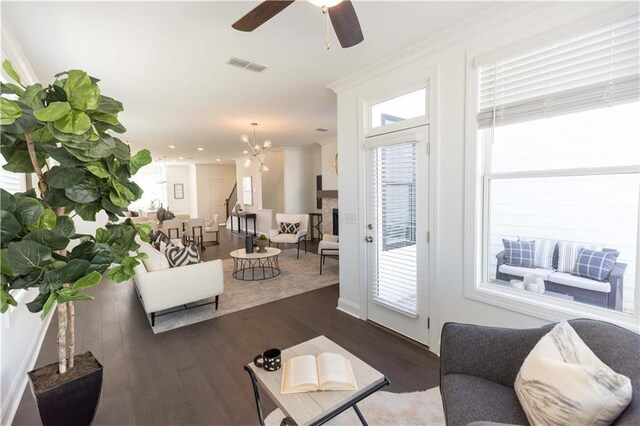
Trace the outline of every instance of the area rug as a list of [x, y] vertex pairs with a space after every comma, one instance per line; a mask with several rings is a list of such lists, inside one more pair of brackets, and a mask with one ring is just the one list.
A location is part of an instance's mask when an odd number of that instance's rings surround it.
[[[219, 309], [215, 311], [215, 305], [211, 304], [188, 309], [175, 308], [160, 312], [156, 317], [155, 324], [152, 328], [156, 334], [246, 309], [338, 283], [338, 260], [331, 258], [326, 258], [322, 276], [319, 272], [320, 258], [317, 254], [300, 252], [300, 258], [296, 260], [296, 249], [282, 250], [279, 259], [281, 274], [275, 278], [259, 281], [241, 281], [232, 277], [233, 259], [223, 259], [224, 281], [224, 290], [219, 299]], [[196, 306], [214, 300], [199, 301], [187, 306]]]
[[[434, 426], [445, 425], [441, 396], [438, 387], [425, 391], [397, 394], [383, 391], [379, 391], [357, 404], [370, 426], [378, 425], [382, 426], [395, 425], [425, 425]], [[349, 409], [325, 424], [328, 425], [361, 425], [353, 409]], [[265, 420], [267, 426], [278, 426], [284, 417], [281, 409], [277, 409], [269, 414]]]

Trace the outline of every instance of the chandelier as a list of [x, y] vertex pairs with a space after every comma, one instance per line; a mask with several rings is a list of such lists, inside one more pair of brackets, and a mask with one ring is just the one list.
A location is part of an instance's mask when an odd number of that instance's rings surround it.
[[246, 143], [249, 147], [251, 155], [244, 161], [244, 166], [249, 167], [254, 159], [256, 159], [260, 162], [260, 166], [257, 171], [261, 172], [263, 171], [266, 172], [270, 169], [264, 164], [263, 160], [259, 156], [263, 151], [272, 147], [272, 142], [268, 139], [264, 141], [262, 145], [260, 145], [256, 142], [255, 129], [258, 123], [251, 123], [253, 134], [252, 140], [250, 140], [248, 135], [244, 134], [240, 137], [241, 142]]

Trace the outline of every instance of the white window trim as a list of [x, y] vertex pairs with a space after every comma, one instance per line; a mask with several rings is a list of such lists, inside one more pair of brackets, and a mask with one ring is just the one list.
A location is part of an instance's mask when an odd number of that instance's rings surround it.
[[[611, 322], [636, 332], [640, 332], [640, 267], [636, 271], [636, 284], [634, 294], [634, 314], [613, 311], [593, 306], [557, 299], [483, 282], [483, 266], [488, 263], [487, 250], [483, 250], [484, 239], [483, 235], [487, 213], [485, 200], [487, 187], [484, 183], [484, 162], [488, 160], [485, 152], [477, 152], [482, 148], [478, 136], [476, 116], [478, 100], [477, 93], [477, 67], [479, 54], [469, 51], [466, 60], [466, 84], [465, 157], [464, 250], [464, 296], [469, 299], [544, 320], [555, 321], [583, 317]], [[640, 165], [626, 168], [619, 167], [547, 171], [552, 175], [584, 176], [605, 171], [621, 173], [628, 172], [638, 172]], [[545, 173], [514, 172], [516, 173], [493, 174], [493, 177], [539, 177]], [[490, 55], [498, 56], [503, 52], [513, 51], [511, 46]], [[640, 250], [638, 250], [636, 263], [640, 266]], [[637, 246], [640, 247], [640, 235]]]

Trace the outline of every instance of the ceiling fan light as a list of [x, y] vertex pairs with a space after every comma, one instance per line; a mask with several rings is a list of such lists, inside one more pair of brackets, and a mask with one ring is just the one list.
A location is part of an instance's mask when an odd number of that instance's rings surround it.
[[342, 2], [342, 0], [309, 0], [309, 2], [318, 7], [327, 7], [329, 8], [334, 6]]
[[272, 147], [272, 141], [267, 139], [267, 140], [264, 141], [263, 146], [264, 149], [268, 149]]
[[269, 170], [268, 166], [264, 165], [263, 164], [262, 171], [266, 172], [270, 171]]
[[249, 142], [249, 138], [248, 135], [244, 134], [242, 134], [240, 139], [242, 143], [247, 143]]
[[250, 167], [251, 163], [251, 159], [247, 159], [244, 161], [244, 165], [246, 168]]

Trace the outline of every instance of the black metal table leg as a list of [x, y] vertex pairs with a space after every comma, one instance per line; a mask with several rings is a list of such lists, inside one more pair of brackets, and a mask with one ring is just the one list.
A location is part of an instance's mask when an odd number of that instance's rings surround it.
[[258, 385], [257, 380], [253, 371], [248, 366], [244, 366], [245, 371], [247, 371], [251, 379], [253, 388], [256, 405], [259, 421], [260, 426], [265, 426], [264, 419], [260, 399]]
[[363, 426], [368, 426], [368, 424], [366, 420], [360, 410], [355, 403], [353, 406], [353, 408], [357, 415]]

